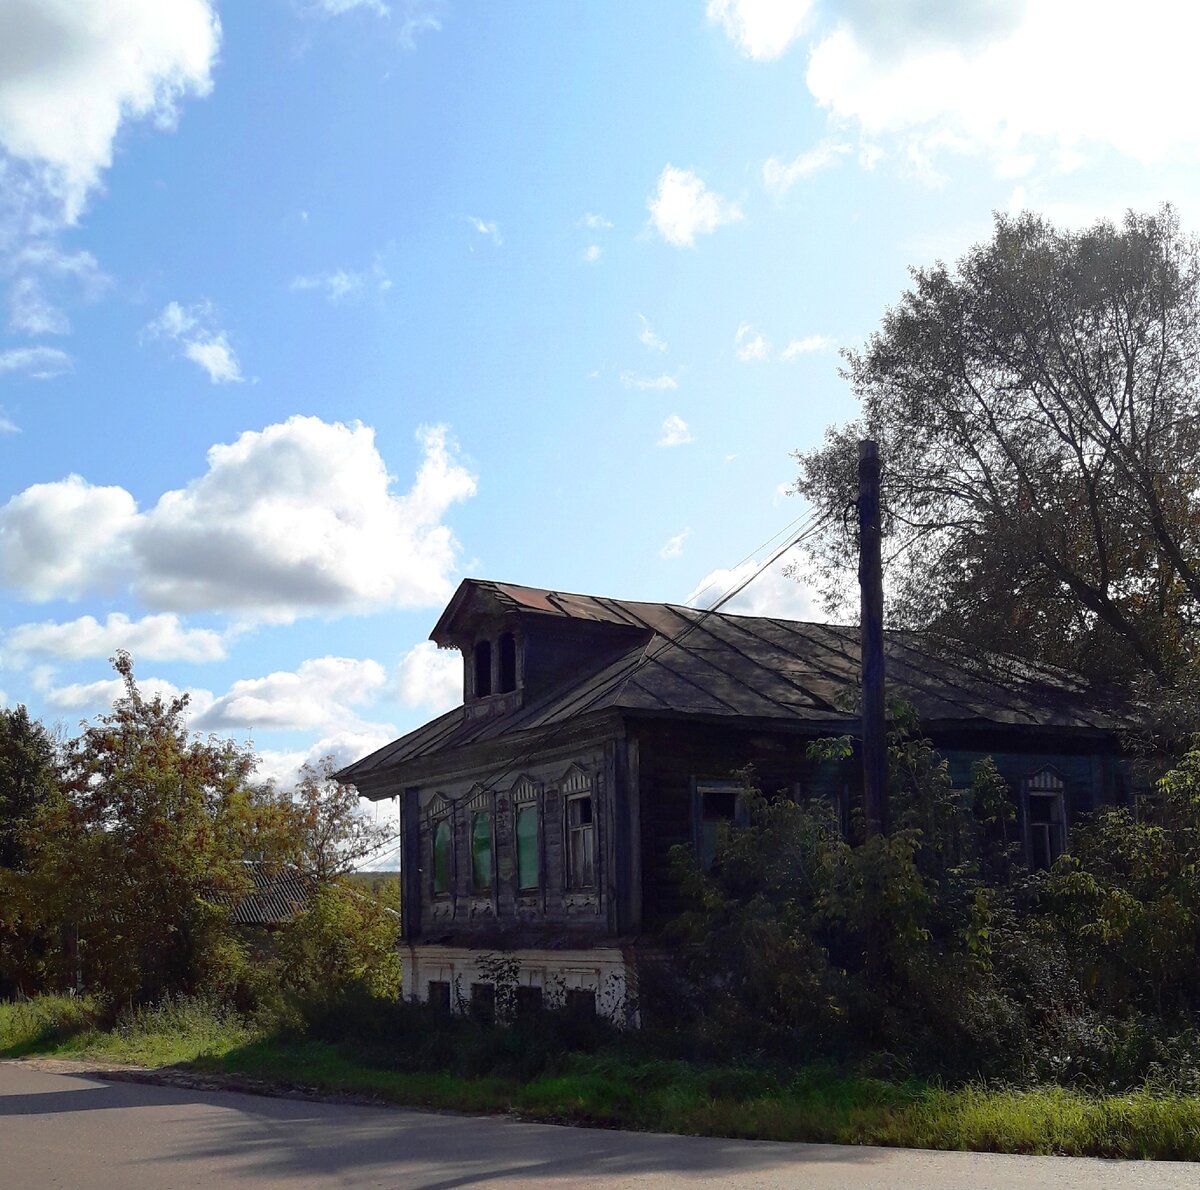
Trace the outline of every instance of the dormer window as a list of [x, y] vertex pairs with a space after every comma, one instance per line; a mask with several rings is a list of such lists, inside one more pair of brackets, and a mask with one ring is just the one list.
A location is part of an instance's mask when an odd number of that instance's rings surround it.
[[477, 697], [486, 697], [492, 693], [492, 648], [490, 640], [481, 640], [474, 646], [474, 692]]
[[517, 660], [515, 636], [510, 632], [506, 632], [499, 637], [498, 646], [498, 692], [503, 693], [515, 690], [517, 683]]

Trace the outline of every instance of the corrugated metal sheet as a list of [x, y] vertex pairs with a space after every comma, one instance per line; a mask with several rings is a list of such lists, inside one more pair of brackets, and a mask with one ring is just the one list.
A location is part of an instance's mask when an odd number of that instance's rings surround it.
[[[407, 762], [471, 744], [559, 724], [583, 714], [613, 709], [628, 713], [694, 715], [831, 724], [854, 715], [859, 679], [859, 636], [853, 627], [707, 612], [685, 606], [598, 598], [479, 580], [466, 580], [438, 624], [434, 637], [453, 630], [459, 611], [482, 599], [535, 620], [547, 616], [640, 627], [646, 639], [615, 661], [582, 666], [579, 674], [553, 692], [502, 715], [470, 718], [458, 707], [343, 770], [345, 780], [367, 779]], [[944, 723], [1115, 730], [1119, 719], [1082, 680], [1060, 671], [905, 632], [885, 632], [888, 694], [912, 703], [926, 727]]]
[[233, 904], [231, 919], [234, 924], [252, 926], [267, 926], [283, 924], [309, 906], [314, 890], [314, 882], [292, 864], [282, 865], [248, 860], [243, 862], [253, 886], [243, 898]]

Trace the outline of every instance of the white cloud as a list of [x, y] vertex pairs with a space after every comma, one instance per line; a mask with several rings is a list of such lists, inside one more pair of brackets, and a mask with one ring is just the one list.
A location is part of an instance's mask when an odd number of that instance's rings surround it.
[[805, 354], [829, 350], [835, 346], [835, 340], [827, 336], [816, 334], [792, 339], [780, 353], [780, 359], [787, 361], [793, 360]]
[[710, 22], [721, 24], [726, 35], [744, 56], [761, 61], [779, 58], [804, 29], [811, 6], [811, 0], [708, 0], [707, 15]]
[[466, 220], [478, 234], [490, 238], [495, 246], [501, 246], [503, 242], [498, 223], [494, 221], [489, 221], [475, 216], [467, 215]]
[[597, 263], [600, 259], [602, 255], [602, 250], [600, 246], [596, 244], [591, 244], [583, 251], [583, 259], [584, 263], [591, 264]]
[[826, 139], [811, 149], [786, 163], [773, 156], [766, 161], [763, 167], [763, 178], [765, 189], [777, 196], [782, 196], [798, 181], [829, 168], [837, 163], [854, 148], [847, 143]]
[[13, 348], [0, 352], [0, 375], [11, 372], [21, 372], [34, 379], [41, 380], [52, 379], [72, 370], [72, 362], [70, 356], [60, 349], [41, 346]]
[[29, 599], [44, 600], [56, 597], [74, 598], [89, 590], [105, 589], [126, 566], [130, 535], [138, 520], [134, 498], [121, 487], [94, 487], [75, 474], [62, 481], [31, 486], [14, 496], [0, 510], [0, 580]]
[[173, 126], [184, 97], [206, 95], [211, 88], [211, 69], [220, 40], [219, 20], [207, 0], [105, 0], [88, 4], [74, 0], [6, 0], [0, 7], [0, 149], [10, 162], [18, 162], [25, 195], [51, 219], [74, 223], [111, 160], [116, 132], [125, 120], [151, 120], [159, 129]]
[[103, 624], [89, 615], [64, 623], [49, 621], [19, 625], [5, 633], [3, 639], [5, 662], [23, 665], [31, 657], [43, 656], [69, 660], [110, 657], [119, 649], [124, 649], [140, 661], [182, 661], [198, 663], [220, 660], [226, 656], [227, 634], [210, 629], [184, 627], [178, 617], [172, 614], [148, 615], [134, 621], [122, 613], [110, 613]]
[[405, 49], [415, 49], [416, 34], [426, 31], [440, 31], [441, 25], [435, 14], [438, 5], [430, 0], [394, 0], [390, 4], [380, 0], [309, 0], [306, 10], [317, 17], [334, 18], [353, 12], [369, 13], [379, 18], [396, 20], [397, 39]]
[[294, 291], [305, 291], [320, 290], [334, 304], [362, 297], [370, 288], [382, 294], [392, 288], [392, 281], [378, 258], [370, 268], [358, 271], [351, 271], [341, 268], [325, 273], [295, 277], [289, 287]]
[[0, 409], [0, 433], [19, 433], [19, 427]]
[[613, 223], [603, 216], [599, 214], [589, 212], [584, 214], [579, 221], [579, 226], [592, 230], [607, 230], [613, 227]]
[[[737, 614], [799, 620], [824, 620], [818, 595], [814, 587], [797, 580], [786, 573], [788, 562], [781, 560], [751, 582], [746, 588], [722, 607], [722, 611]], [[719, 568], [706, 575], [685, 600], [689, 606], [708, 607], [752, 575], [761, 564], [755, 559], [734, 568]]]
[[766, 360], [770, 354], [770, 344], [763, 334], [755, 330], [750, 323], [740, 323], [735, 335], [735, 352], [738, 359], [744, 362], [752, 362]]
[[225, 694], [215, 699], [191, 725], [198, 731], [259, 730], [303, 731], [326, 730], [333, 726], [350, 726], [359, 723], [356, 707], [373, 702], [388, 682], [385, 668], [376, 661], [329, 656], [303, 661], [295, 671], [279, 671], [263, 677], [236, 681]]
[[648, 348], [661, 351], [667, 351], [667, 344], [653, 329], [648, 319], [640, 313], [637, 315], [640, 325], [638, 338], [641, 343]]
[[66, 253], [50, 240], [36, 240], [15, 251], [5, 268], [13, 277], [8, 296], [10, 331], [33, 336], [69, 333], [71, 323], [64, 311], [47, 294], [47, 288], [62, 289], [67, 282], [87, 300], [95, 300], [109, 283], [93, 255], [85, 251]]
[[[259, 765], [255, 775], [261, 779], [273, 781], [278, 788], [289, 789], [296, 784], [302, 764], [306, 763], [314, 766], [325, 757], [332, 756], [336, 768], [341, 768], [367, 755], [395, 739], [397, 732], [388, 725], [371, 725], [360, 729], [346, 729], [334, 731], [324, 736], [307, 749], [291, 751], [256, 749]], [[379, 808], [386, 813], [386, 805]]]
[[1020, 172], [1041, 159], [1058, 169], [1064, 150], [1077, 154], [1105, 145], [1141, 162], [1159, 161], [1200, 148], [1200, 128], [1194, 119], [1194, 46], [1200, 35], [1200, 11], [1168, 0], [1147, 0], [1135, 12], [1114, 0], [1025, 3], [1020, 0], [974, 5], [941, 6], [857, 0], [846, 7], [842, 21], [812, 49], [807, 75], [809, 90], [836, 120], [854, 122], [869, 142], [892, 136], [917, 163], [943, 151], [989, 152], [999, 173]]
[[65, 313], [46, 298], [37, 279], [31, 276], [22, 276], [15, 281], [9, 291], [9, 328], [14, 332], [34, 336], [53, 334], [66, 334], [70, 329], [70, 323]]
[[665, 560], [676, 558], [682, 556], [684, 543], [691, 533], [690, 528], [686, 528], [679, 533], [670, 538], [659, 550], [659, 557]]
[[462, 656], [456, 651], [439, 649], [431, 640], [416, 645], [405, 654], [398, 666], [396, 678], [396, 694], [404, 706], [424, 708], [433, 714], [440, 714], [462, 702], [463, 664]]
[[106, 585], [123, 585], [152, 610], [180, 612], [218, 611], [253, 620], [288, 622], [299, 616], [438, 605], [449, 598], [458, 545], [443, 519], [450, 506], [475, 494], [475, 478], [458, 460], [444, 426], [419, 431], [423, 458], [411, 490], [397, 496], [370, 428], [298, 416], [210, 449], [207, 472], [182, 489], [166, 492], [152, 509], [139, 514], [132, 496], [121, 488], [93, 488], [78, 476], [25, 489], [0, 509], [0, 578], [28, 598], [74, 597]]
[[704, 182], [693, 172], [667, 164], [659, 177], [655, 194], [646, 200], [653, 226], [667, 242], [677, 247], [694, 247], [696, 235], [710, 234], [722, 225], [743, 219], [741, 209], [734, 203], [707, 189]]
[[665, 447], [672, 447], [687, 444], [693, 442], [693, 436], [687, 423], [677, 414], [671, 414], [664, 421], [662, 425], [662, 435], [658, 441], [657, 445]]
[[620, 381], [623, 387], [632, 389], [645, 390], [674, 390], [678, 388], [677, 380], [672, 375], [664, 374], [654, 377], [647, 377], [624, 371], [620, 376]]
[[241, 382], [243, 378], [238, 361], [225, 331], [214, 324], [215, 313], [211, 303], [205, 302], [186, 308], [172, 300], [159, 315], [144, 328], [143, 334], [148, 337], [162, 339], [176, 343], [185, 357], [200, 366], [207, 374], [212, 383]]
[[[126, 690], [124, 681], [118, 677], [85, 683], [76, 683], [48, 689], [43, 696], [48, 707], [58, 711], [95, 713], [107, 710], [115, 701], [125, 696]], [[169, 681], [157, 677], [139, 678], [138, 687], [141, 695], [148, 700], [158, 697], [169, 702], [186, 692]], [[187, 688], [191, 715], [202, 714], [212, 700], [211, 693], [203, 689]]]

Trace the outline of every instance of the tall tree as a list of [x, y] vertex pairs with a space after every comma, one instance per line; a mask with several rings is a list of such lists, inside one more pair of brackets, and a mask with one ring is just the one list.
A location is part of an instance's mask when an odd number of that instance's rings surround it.
[[247, 890], [243, 859], [251, 848], [263, 849], [261, 803], [252, 781], [254, 755], [231, 743], [192, 736], [186, 728], [186, 697], [145, 699], [137, 687], [129, 655], [120, 653], [113, 662], [125, 685], [125, 695], [67, 746], [61, 791], [40, 807], [28, 837], [30, 878], [48, 923], [78, 940], [85, 981], [109, 992], [117, 1005], [173, 992], [191, 992], [201, 986], [226, 949], [229, 904]]
[[23, 704], [13, 708], [0, 708], [0, 869], [21, 870], [25, 865], [24, 832], [34, 812], [54, 792], [56, 779], [54, 740], [40, 722], [31, 718]]
[[[1065, 665], [1094, 678], [1125, 680], [1140, 674], [1170, 683], [1189, 657], [1200, 600], [1200, 256], [1195, 238], [1182, 234], [1172, 208], [1149, 215], [1128, 212], [1120, 226], [1102, 221], [1082, 231], [1061, 230], [1036, 215], [997, 216], [991, 240], [972, 249], [951, 269], [942, 264], [912, 272], [913, 285], [861, 351], [846, 353], [846, 372], [863, 407], [859, 420], [829, 430], [823, 447], [801, 455], [797, 490], [822, 509], [839, 514], [853, 497], [856, 440], [870, 436], [881, 442], [889, 536], [887, 555], [892, 621]], [[853, 563], [855, 543], [837, 528], [827, 530], [817, 554], [830, 590]]]

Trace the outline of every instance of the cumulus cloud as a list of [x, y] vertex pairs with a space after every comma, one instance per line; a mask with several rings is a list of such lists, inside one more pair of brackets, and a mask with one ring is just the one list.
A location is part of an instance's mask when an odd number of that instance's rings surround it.
[[[787, 562], [780, 561], [750, 582], [746, 588], [722, 607], [721, 611], [738, 614], [800, 620], [824, 620], [816, 588], [791, 576]], [[761, 563], [753, 559], [733, 568], [721, 568], [708, 572], [686, 599], [687, 605], [707, 608], [758, 570]]]
[[332, 757], [335, 769], [343, 767], [367, 755], [390, 742], [396, 737], [396, 731], [388, 725], [375, 725], [360, 729], [341, 729], [323, 736], [307, 749], [287, 750], [257, 749], [259, 765], [255, 775], [261, 779], [269, 780], [282, 789], [291, 789], [298, 779], [301, 766], [307, 763], [315, 767], [324, 757]]
[[659, 177], [655, 193], [646, 200], [651, 223], [667, 242], [677, 247], [694, 247], [696, 236], [710, 234], [720, 226], [741, 220], [744, 216], [738, 206], [710, 190], [694, 172], [667, 164]]
[[209, 449], [207, 473], [181, 489], [166, 492], [151, 510], [139, 512], [132, 496], [121, 487], [95, 488], [78, 476], [25, 489], [0, 509], [0, 579], [28, 598], [74, 597], [104, 585], [123, 584], [152, 611], [221, 611], [249, 620], [288, 622], [300, 616], [439, 605], [449, 596], [458, 545], [443, 518], [451, 506], [475, 493], [475, 478], [458, 460], [445, 427], [426, 427], [418, 433], [423, 458], [410, 491], [397, 495], [370, 428], [298, 416]]
[[641, 343], [648, 348], [661, 351], [667, 351], [667, 344], [654, 330], [648, 319], [640, 313], [637, 316], [640, 326], [638, 333], [638, 338]]
[[835, 346], [835, 341], [830, 337], [817, 334], [792, 339], [780, 353], [780, 360], [791, 361], [805, 354], [829, 350]]
[[837, 164], [844, 156], [852, 151], [853, 146], [848, 143], [826, 139], [811, 149], [786, 163], [775, 157], [769, 158], [763, 166], [763, 179], [765, 188], [776, 197], [781, 196], [800, 180], [814, 175]]
[[663, 374], [656, 377], [649, 377], [640, 375], [627, 371], [620, 374], [620, 381], [623, 387], [631, 389], [646, 390], [674, 390], [678, 388], [677, 380], [669, 374]]
[[687, 444], [693, 442], [693, 436], [687, 423], [678, 414], [671, 414], [664, 421], [662, 425], [662, 435], [656, 444], [663, 447], [672, 447]]
[[295, 276], [290, 285], [292, 291], [320, 291], [334, 304], [359, 298], [370, 291], [383, 293], [391, 289], [392, 281], [378, 258], [371, 267], [358, 271], [350, 271], [342, 268], [319, 274]]
[[579, 221], [579, 226], [592, 230], [605, 230], [613, 228], [613, 223], [600, 214], [588, 212], [583, 215]]
[[206, 95], [211, 88], [211, 68], [219, 45], [220, 25], [207, 0], [107, 0], [103, 3], [73, 3], [66, 0], [6, 0], [0, 7], [0, 150], [24, 168], [25, 187], [52, 201], [60, 220], [74, 223], [111, 160], [117, 131], [124, 120], [149, 120], [162, 129], [173, 126], [184, 97]]
[[[84, 683], [77, 683], [47, 689], [43, 696], [47, 706], [57, 711], [94, 713], [105, 711], [117, 700], [125, 696], [126, 691], [123, 679], [113, 678]], [[149, 700], [158, 697], [169, 702], [187, 692], [191, 713], [202, 713], [212, 701], [212, 694], [206, 690], [191, 688], [184, 690], [167, 680], [154, 677], [138, 678], [138, 687], [143, 697]]]
[[22, 373], [33, 379], [42, 380], [52, 379], [72, 370], [72, 362], [70, 356], [60, 349], [41, 346], [13, 348], [0, 352], [0, 375], [7, 373]]
[[0, 580], [29, 599], [44, 600], [56, 597], [76, 598], [88, 590], [102, 590], [111, 585], [128, 564], [130, 537], [137, 524], [136, 503], [123, 487], [95, 487], [76, 474], [60, 481], [34, 485], [13, 496], [0, 510]]
[[602, 250], [600, 246], [596, 244], [591, 244], [586, 247], [583, 253], [583, 261], [587, 264], [596, 264], [601, 258], [602, 254]]
[[434, 714], [439, 714], [459, 704], [462, 700], [462, 657], [457, 651], [440, 649], [431, 641], [424, 641], [415, 646], [405, 654], [398, 665], [395, 686], [396, 694], [400, 702], [407, 707], [423, 708]]
[[144, 337], [166, 340], [176, 344], [183, 355], [203, 369], [213, 383], [241, 382], [243, 378], [239, 364], [226, 332], [215, 325], [215, 311], [208, 301], [186, 308], [173, 300], [143, 330]]
[[9, 328], [13, 332], [33, 336], [69, 333], [70, 321], [60, 304], [60, 292], [67, 288], [93, 301], [109, 283], [109, 279], [100, 269], [95, 257], [87, 251], [65, 252], [50, 240], [37, 240], [15, 251], [5, 267], [13, 278], [8, 294]]
[[228, 634], [205, 628], [186, 628], [174, 614], [149, 615], [134, 620], [121, 613], [110, 613], [103, 623], [89, 615], [64, 623], [48, 621], [18, 625], [3, 635], [4, 662], [24, 665], [30, 658], [45, 657], [66, 660], [110, 657], [120, 648], [145, 661], [182, 661], [200, 663], [221, 660], [226, 656]]
[[811, 0], [708, 0], [707, 13], [709, 21], [721, 25], [726, 35], [745, 57], [761, 61], [779, 58], [803, 31], [811, 8]]
[[812, 50], [806, 79], [811, 93], [837, 120], [856, 123], [868, 140], [890, 136], [916, 161], [944, 150], [990, 151], [1004, 173], [1030, 168], [1042, 155], [1051, 161], [1106, 145], [1144, 163], [1200, 148], [1200, 132], [1194, 119], [1193, 47], [1200, 32], [1200, 12], [1165, 0], [1146, 0], [1132, 20], [1128, 6], [1113, 2], [1036, 4], [1015, 0], [973, 5], [940, 5], [886, 0], [854, 0], [844, 6], [841, 20]]
[[762, 333], [757, 331], [751, 324], [743, 322], [739, 326], [735, 335], [735, 352], [738, 359], [744, 362], [755, 362], [767, 359], [770, 354], [770, 343]]
[[225, 694], [215, 699], [191, 724], [198, 731], [259, 730], [305, 731], [358, 723], [356, 707], [373, 702], [387, 682], [386, 670], [377, 661], [328, 656], [302, 662], [295, 671], [279, 671], [263, 677], [236, 681]]
[[691, 533], [690, 528], [686, 528], [679, 533], [673, 536], [659, 549], [659, 557], [665, 560], [680, 557], [683, 553], [684, 543]]

